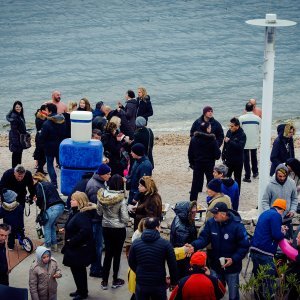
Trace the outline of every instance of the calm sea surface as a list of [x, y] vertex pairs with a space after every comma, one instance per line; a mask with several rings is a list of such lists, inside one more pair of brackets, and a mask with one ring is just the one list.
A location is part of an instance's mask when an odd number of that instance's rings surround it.
[[300, 71], [300, 0], [265, 1], [261, 0], [184, 0], [135, 0], [102, 0], [37, 1], [30, 0], [8, 1], [0, 0], [0, 129], [7, 130], [5, 116], [15, 100], [23, 101], [27, 121], [32, 128], [33, 114], [43, 101], [50, 99], [52, 90], [61, 89], [63, 101], [76, 100], [86, 96], [94, 105], [99, 99], [112, 106], [124, 97], [125, 91], [130, 88], [136, 90], [138, 86], [145, 86], [153, 102], [154, 114], [148, 125], [157, 131], [175, 131], [189, 129], [193, 121], [201, 114], [203, 106], [209, 104], [214, 107], [216, 117], [225, 127], [230, 118], [241, 113], [248, 98], [257, 97], [260, 107], [262, 92], [262, 73], [264, 38], [264, 28], [247, 25], [245, 21], [249, 19], [264, 18], [266, 13], [276, 13], [278, 18], [292, 20], [299, 23], [295, 26], [276, 30], [276, 49], [273, 118], [278, 121], [293, 118], [299, 121]]

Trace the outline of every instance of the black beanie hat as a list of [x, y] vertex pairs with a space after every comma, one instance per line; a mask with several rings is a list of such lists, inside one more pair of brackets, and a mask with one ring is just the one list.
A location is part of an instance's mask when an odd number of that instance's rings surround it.
[[217, 193], [220, 193], [221, 191], [221, 187], [222, 181], [219, 179], [213, 179], [208, 183], [207, 188]]
[[132, 152], [138, 156], [144, 156], [145, 154], [145, 148], [143, 144], [139, 143], [135, 144], [134, 144], [131, 149]]

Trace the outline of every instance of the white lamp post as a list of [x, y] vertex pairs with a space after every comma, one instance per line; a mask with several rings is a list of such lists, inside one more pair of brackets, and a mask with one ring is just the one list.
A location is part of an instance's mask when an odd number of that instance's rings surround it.
[[259, 182], [258, 207], [258, 213], [262, 213], [262, 204], [261, 202], [263, 194], [269, 181], [270, 161], [272, 114], [273, 91], [274, 73], [275, 47], [275, 27], [284, 27], [296, 25], [296, 22], [285, 20], [278, 20], [276, 14], [266, 14], [266, 19], [255, 19], [246, 21], [247, 24], [265, 27], [264, 59], [264, 69], [262, 103], [262, 109], [263, 115], [261, 125], [261, 139], [260, 156], [259, 173], [260, 171]]

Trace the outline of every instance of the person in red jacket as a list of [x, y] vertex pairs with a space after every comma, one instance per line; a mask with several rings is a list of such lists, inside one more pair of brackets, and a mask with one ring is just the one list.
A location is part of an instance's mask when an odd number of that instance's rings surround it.
[[226, 289], [222, 282], [215, 277], [210, 274], [210, 270], [207, 268], [206, 263], [207, 256], [205, 252], [199, 251], [193, 254], [190, 261], [191, 269], [191, 275], [185, 277], [180, 280], [178, 284], [172, 292], [169, 300], [197, 300], [195, 299], [208, 300], [220, 299], [225, 295]]

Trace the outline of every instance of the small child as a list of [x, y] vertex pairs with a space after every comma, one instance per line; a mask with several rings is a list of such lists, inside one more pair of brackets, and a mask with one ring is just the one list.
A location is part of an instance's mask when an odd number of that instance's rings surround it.
[[56, 278], [62, 277], [61, 272], [55, 259], [51, 255], [51, 251], [47, 248], [43, 246], [39, 246], [36, 250], [36, 259], [33, 263], [30, 269], [29, 274], [29, 286], [32, 300], [57, 300], [57, 285]]
[[11, 230], [8, 239], [8, 249], [13, 251], [15, 243], [15, 239], [19, 232], [21, 239], [24, 238], [24, 218], [23, 209], [16, 200], [18, 194], [11, 190], [4, 189], [2, 192], [2, 205], [0, 208], [0, 218], [3, 218], [3, 222], [10, 226]]

